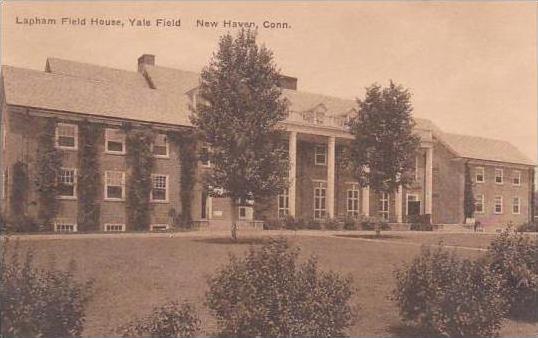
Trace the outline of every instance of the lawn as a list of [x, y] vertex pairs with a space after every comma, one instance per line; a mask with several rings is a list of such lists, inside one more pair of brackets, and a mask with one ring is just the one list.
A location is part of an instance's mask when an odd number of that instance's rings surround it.
[[[70, 258], [74, 259], [78, 267], [76, 276], [82, 279], [95, 278], [96, 293], [88, 309], [84, 335], [114, 336], [117, 327], [149, 311], [155, 306], [170, 300], [185, 299], [195, 303], [201, 313], [205, 335], [216, 334], [216, 323], [204, 306], [204, 298], [207, 287], [206, 278], [227, 260], [228, 253], [241, 254], [251, 245], [258, 245], [261, 237], [243, 237], [241, 243], [231, 244], [226, 238], [216, 236], [192, 236], [149, 238], [142, 237], [130, 238], [76, 238], [65, 240], [24, 240], [20, 242], [21, 248], [32, 246], [38, 255], [38, 264], [47, 265], [51, 255], [55, 255], [58, 267], [66, 267]], [[397, 309], [389, 298], [394, 282], [392, 273], [394, 268], [411, 259], [420, 249], [417, 243], [436, 244], [441, 237], [452, 245], [460, 244], [466, 247], [480, 247], [493, 237], [470, 234], [441, 234], [385, 233], [390, 236], [384, 241], [373, 241], [368, 238], [325, 236], [307, 236], [300, 233], [286, 236], [291, 243], [301, 248], [301, 257], [316, 255], [322, 268], [352, 275], [358, 292], [354, 301], [361, 307], [357, 321], [348, 334], [355, 336], [397, 335], [402, 331]], [[507, 336], [532, 336], [538, 331], [538, 324], [507, 321], [501, 333]], [[458, 254], [473, 258], [483, 254], [477, 250], [457, 249]]]

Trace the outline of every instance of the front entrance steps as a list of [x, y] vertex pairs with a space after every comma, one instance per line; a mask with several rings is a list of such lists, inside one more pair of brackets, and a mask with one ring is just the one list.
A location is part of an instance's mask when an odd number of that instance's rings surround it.
[[[231, 231], [231, 221], [224, 219], [218, 220], [213, 219], [209, 220], [200, 220], [193, 222], [198, 226], [200, 230], [217, 231]], [[263, 221], [249, 220], [238, 220], [237, 222], [238, 230], [254, 230], [259, 231], [263, 230]]]

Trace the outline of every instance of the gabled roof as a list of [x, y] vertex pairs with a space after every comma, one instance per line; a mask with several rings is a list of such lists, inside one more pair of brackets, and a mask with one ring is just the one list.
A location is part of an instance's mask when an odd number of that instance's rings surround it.
[[337, 116], [347, 115], [351, 110], [356, 108], [356, 102], [353, 100], [345, 99], [323, 95], [286, 89], [283, 89], [283, 96], [287, 98], [290, 101], [291, 105], [290, 109], [298, 112], [307, 111], [313, 109], [322, 104], [326, 107], [328, 112]]
[[141, 73], [107, 67], [91, 64], [55, 58], [47, 58], [46, 71], [54, 74], [63, 75], [101, 82], [112, 82], [118, 84], [116, 85], [140, 88], [147, 88], [148, 86], [147, 82]]
[[506, 141], [466, 135], [447, 133], [442, 133], [442, 135], [437, 134], [440, 140], [445, 143], [456, 152], [458, 156], [466, 158], [475, 159], [530, 165], [535, 165], [535, 163], [523, 154], [514, 146], [510, 143]]
[[177, 94], [184, 94], [199, 86], [200, 74], [193, 72], [180, 70], [172, 68], [157, 66], [146, 65], [145, 68], [148, 79], [155, 88], [159, 90], [168, 91]]
[[187, 113], [182, 109], [187, 109], [189, 102], [186, 96], [172, 95], [166, 95], [165, 93], [147, 88], [140, 88], [132, 86], [120, 86], [113, 82], [89, 80], [68, 75], [51, 73], [7, 66], [2, 66], [2, 74], [4, 82], [5, 98], [7, 104], [60, 111], [125, 119], [177, 125], [191, 126]]
[[[190, 98], [186, 95], [199, 85], [199, 73], [164, 67], [146, 65], [144, 74], [136, 72], [54, 58], [48, 58], [45, 72], [7, 66], [2, 67], [4, 95], [7, 104], [76, 113], [183, 126], [192, 126], [189, 119]], [[429, 120], [416, 118], [416, 129], [429, 131], [459, 157], [532, 165], [535, 164], [508, 142], [478, 137], [445, 133]], [[312, 110], [323, 105], [331, 115], [344, 116], [356, 108], [356, 101], [323, 95], [284, 89], [282, 94], [290, 101], [290, 110], [298, 112]]]

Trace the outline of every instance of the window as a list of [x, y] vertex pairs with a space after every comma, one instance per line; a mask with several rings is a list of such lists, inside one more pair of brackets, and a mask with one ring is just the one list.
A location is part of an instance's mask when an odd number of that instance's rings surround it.
[[357, 218], [359, 215], [359, 196], [360, 192], [357, 184], [352, 184], [350, 188], [350, 189], [347, 190], [347, 215], [348, 217]]
[[252, 219], [252, 207], [248, 206], [239, 206], [238, 209], [238, 218], [243, 220], [246, 219]]
[[420, 203], [416, 202], [420, 202], [419, 197], [417, 194], [407, 194], [406, 197], [406, 215], [415, 215], [420, 214]]
[[383, 192], [381, 193], [380, 202], [380, 207], [379, 212], [383, 220], [388, 220], [389, 218], [389, 194], [385, 192]]
[[513, 198], [512, 209], [512, 213], [515, 214], [520, 214], [520, 199], [519, 197], [515, 197]]
[[155, 139], [155, 140], [153, 144], [153, 153], [155, 157], [168, 158], [169, 156], [169, 146], [167, 136], [164, 134], [158, 134]]
[[124, 232], [125, 230], [125, 224], [105, 224], [105, 232]]
[[119, 129], [115, 129], [107, 128], [105, 131], [106, 152], [112, 154], [125, 154], [125, 133]]
[[123, 200], [124, 198], [125, 177], [125, 173], [121, 171], [105, 171], [105, 200]]
[[324, 124], [325, 118], [325, 112], [321, 111], [317, 111], [316, 113], [315, 111], [315, 124], [319, 124], [320, 125]]
[[156, 174], [152, 176], [152, 184], [151, 197], [151, 201], [156, 202], [168, 202], [168, 175], [163, 175]]
[[495, 183], [498, 184], [503, 184], [503, 169], [495, 169]]
[[513, 176], [512, 181], [513, 185], [518, 186], [522, 185], [521, 184], [521, 172], [518, 170], [513, 172]]
[[495, 196], [494, 201], [494, 213], [497, 214], [502, 214], [503, 212], [503, 200], [502, 196]]
[[477, 167], [475, 170], [475, 179], [476, 183], [484, 183], [485, 181], [485, 172], [483, 167]]
[[58, 123], [56, 127], [56, 147], [64, 149], [77, 149], [78, 129], [77, 125], [72, 124]]
[[54, 223], [54, 231], [57, 232], [77, 232], [77, 225], [73, 223], [66, 222], [60, 221], [58, 221]]
[[484, 213], [485, 208], [484, 206], [485, 196], [482, 194], [480, 194], [475, 196], [475, 212], [478, 213]]
[[210, 167], [209, 151], [209, 147], [207, 146], [202, 146], [200, 149], [200, 161], [202, 166], [207, 168]]
[[61, 168], [58, 173], [58, 198], [76, 198], [76, 186], [77, 180], [76, 173], [76, 169], [71, 169]]
[[316, 184], [315, 182], [314, 195], [314, 219], [324, 219], [326, 215], [326, 183], [322, 182], [317, 182]]
[[279, 218], [283, 218], [289, 215], [289, 190], [285, 189], [282, 193], [278, 195], [278, 216]]
[[316, 145], [315, 148], [315, 165], [326, 165], [327, 163], [327, 147], [324, 145]]
[[165, 231], [169, 229], [169, 225], [167, 224], [153, 224], [150, 226], [150, 230], [153, 231]]

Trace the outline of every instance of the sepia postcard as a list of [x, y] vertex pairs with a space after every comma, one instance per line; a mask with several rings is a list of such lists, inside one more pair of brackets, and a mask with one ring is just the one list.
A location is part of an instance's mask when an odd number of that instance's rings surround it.
[[0, 313], [2, 337], [135, 337], [232, 336], [535, 337], [538, 333], [538, 73], [538, 6], [533, 1], [24, 1], [1, 0], [0, 145]]

